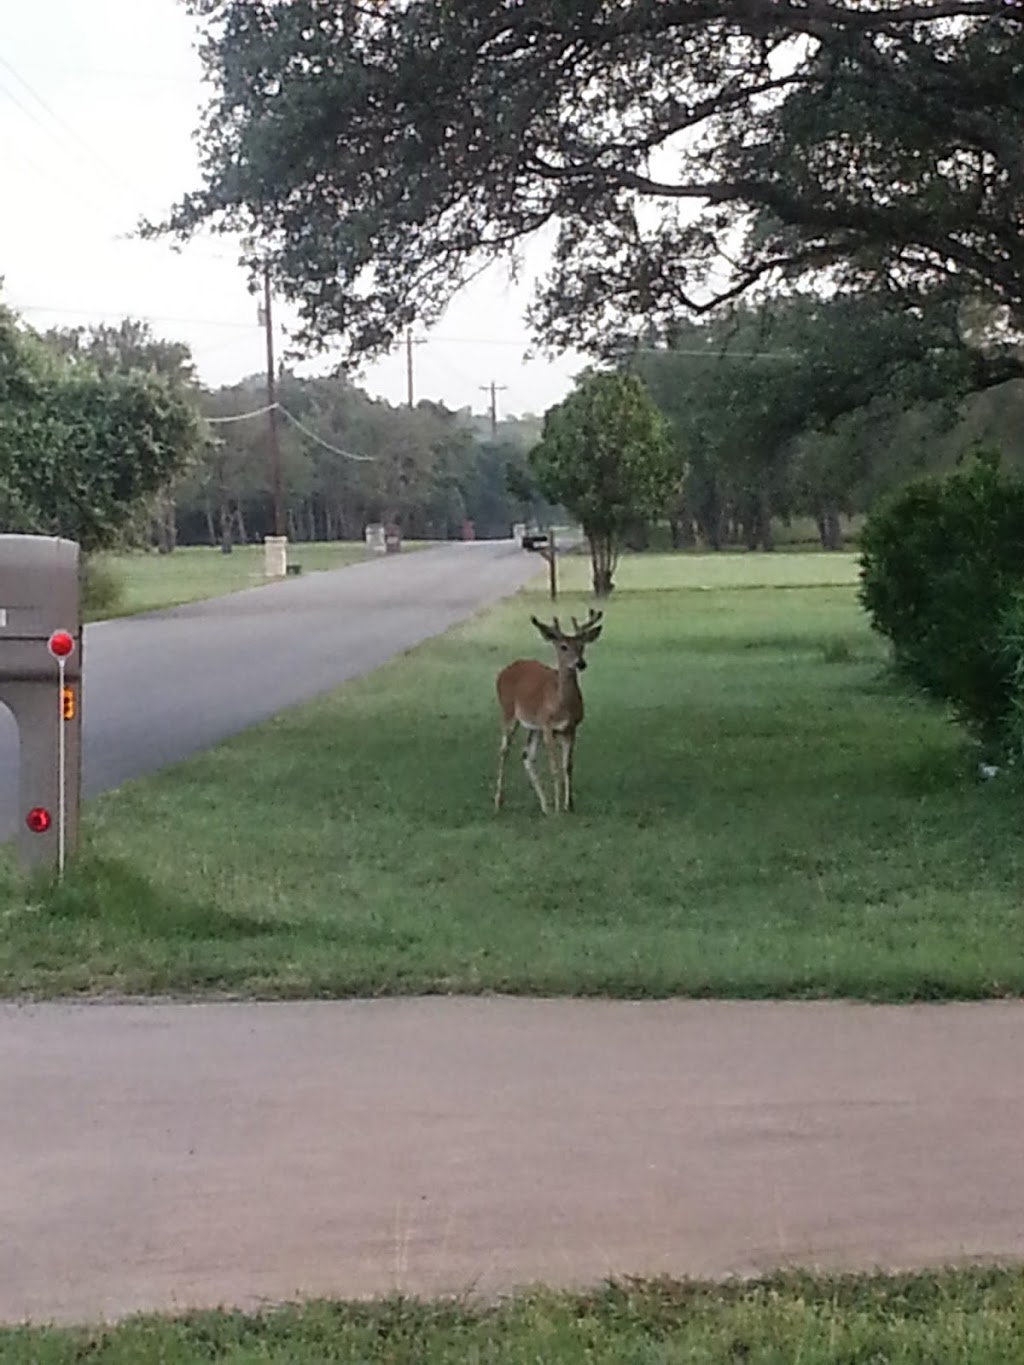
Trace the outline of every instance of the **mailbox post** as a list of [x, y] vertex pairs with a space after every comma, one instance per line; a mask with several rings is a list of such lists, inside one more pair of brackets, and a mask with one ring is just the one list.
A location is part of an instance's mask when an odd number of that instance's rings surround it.
[[65, 855], [73, 852], [77, 842], [80, 803], [82, 634], [80, 615], [79, 546], [60, 538], [20, 535], [0, 535], [0, 699], [14, 714], [19, 733], [20, 850], [28, 866], [48, 866], [62, 872]]
[[552, 601], [556, 601], [558, 593], [557, 570], [557, 551], [555, 541], [555, 533], [553, 528], [549, 528], [548, 533], [528, 534], [524, 535], [521, 542], [523, 548], [529, 551], [539, 553], [548, 565], [549, 573], [549, 594]]

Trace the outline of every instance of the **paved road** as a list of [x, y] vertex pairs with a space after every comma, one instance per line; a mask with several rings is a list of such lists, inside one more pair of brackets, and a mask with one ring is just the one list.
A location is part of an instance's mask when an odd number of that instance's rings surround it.
[[[302, 702], [376, 666], [514, 590], [538, 572], [538, 560], [508, 541], [455, 544], [289, 580], [156, 614], [94, 624], [85, 629], [83, 792], [89, 796], [179, 760], [296, 703]], [[10, 714], [0, 707], [0, 839], [11, 837], [19, 817], [17, 804], [16, 730]]]
[[980, 1257], [1024, 1258], [1024, 1004], [876, 1007], [837, 1004], [637, 1003], [432, 999], [338, 1003], [0, 1007], [0, 1320], [84, 1320], [138, 1310], [382, 1292], [502, 1291], [527, 1282], [580, 1283], [616, 1273], [742, 1274], [793, 1263], [831, 1267], [910, 1266]]

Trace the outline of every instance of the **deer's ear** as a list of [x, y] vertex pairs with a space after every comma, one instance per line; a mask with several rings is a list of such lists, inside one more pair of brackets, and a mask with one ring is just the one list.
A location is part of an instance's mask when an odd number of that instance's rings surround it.
[[531, 621], [542, 636], [548, 641], [553, 642], [556, 638], [554, 632], [551, 627], [547, 625], [534, 616], [531, 616]]
[[604, 626], [599, 624], [590, 629], [586, 635], [586, 643], [590, 644], [596, 641], [601, 635]]

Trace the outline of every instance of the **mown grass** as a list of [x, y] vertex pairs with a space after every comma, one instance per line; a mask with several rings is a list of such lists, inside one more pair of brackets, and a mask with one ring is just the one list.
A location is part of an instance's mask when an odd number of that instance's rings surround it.
[[[162, 609], [258, 586], [263, 583], [264, 547], [260, 544], [238, 545], [226, 556], [217, 548], [202, 546], [180, 547], [168, 555], [134, 552], [97, 556], [98, 561], [114, 578], [121, 588], [115, 605], [88, 613], [87, 619], [106, 619]], [[299, 542], [289, 545], [289, 562], [301, 565], [303, 573], [327, 570], [374, 558], [361, 542]], [[406, 542], [403, 553], [426, 547], [428, 542]]]
[[[548, 608], [540, 586], [321, 701], [285, 714], [207, 754], [92, 803], [86, 816], [87, 854], [62, 888], [25, 888], [8, 869], [1, 873], [0, 991], [6, 994], [206, 992], [281, 998], [454, 991], [627, 996], [852, 997], [893, 1000], [983, 997], [1024, 993], [1020, 785], [1007, 775], [983, 784], [961, 735], [941, 714], [894, 691], [884, 673], [884, 656], [856, 603], [852, 559], [740, 556], [628, 560], [585, 679], [588, 714], [577, 748], [577, 814], [543, 820], [517, 762], [509, 764], [506, 811], [497, 819], [490, 810], [497, 744], [493, 675], [517, 654], [546, 655], [527, 618]], [[584, 583], [584, 562], [565, 564], [569, 590]], [[846, 579], [839, 586], [799, 587], [826, 572]], [[580, 613], [585, 599], [568, 592], [559, 610]]]
[[65, 1365], [88, 1360], [91, 1365], [161, 1365], [312, 1365], [328, 1361], [367, 1365], [607, 1365], [839, 1365], [1017, 1365], [1021, 1358], [1021, 1323], [1024, 1319], [1024, 1272], [993, 1269], [886, 1277], [819, 1279], [789, 1275], [750, 1284], [621, 1283], [584, 1295], [536, 1291], [493, 1306], [405, 1301], [353, 1304], [320, 1302], [248, 1316], [240, 1313], [199, 1313], [174, 1320], [148, 1317], [105, 1328], [0, 1330], [0, 1361], [12, 1365]]

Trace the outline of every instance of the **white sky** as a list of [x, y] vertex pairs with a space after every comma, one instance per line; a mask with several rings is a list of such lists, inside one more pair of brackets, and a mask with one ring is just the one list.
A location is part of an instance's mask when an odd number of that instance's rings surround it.
[[[175, 254], [169, 245], [126, 240], [142, 215], [159, 218], [182, 193], [200, 183], [192, 137], [204, 99], [193, 22], [177, 0], [4, 0], [0, 47], [0, 148], [3, 194], [0, 228], [1, 298], [38, 328], [119, 320], [127, 315], [150, 320], [158, 335], [189, 342], [203, 381], [212, 386], [231, 382], [265, 367], [264, 336], [229, 241], [207, 238]], [[522, 319], [530, 289], [512, 286], [496, 268], [460, 297], [414, 356], [416, 396], [483, 411], [490, 399], [479, 389], [493, 380], [508, 387], [497, 396], [502, 413], [541, 412], [565, 395], [583, 362], [576, 356], [522, 363], [530, 340]], [[400, 403], [406, 398], [405, 349], [368, 368], [358, 380], [372, 393]], [[276, 319], [287, 328], [290, 310], [278, 302]], [[300, 369], [327, 369], [329, 356]]]

